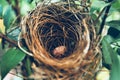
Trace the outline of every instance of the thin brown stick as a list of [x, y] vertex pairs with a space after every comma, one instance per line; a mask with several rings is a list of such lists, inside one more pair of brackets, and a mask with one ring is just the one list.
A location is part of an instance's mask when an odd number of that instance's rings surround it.
[[18, 42], [9, 38], [5, 35], [2, 33], [0, 33], [0, 38], [3, 38], [8, 42], [16, 47], [18, 47], [17, 43]]

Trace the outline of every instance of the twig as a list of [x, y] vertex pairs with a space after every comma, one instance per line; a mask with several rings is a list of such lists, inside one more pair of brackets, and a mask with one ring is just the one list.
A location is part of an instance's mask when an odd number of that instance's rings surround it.
[[8, 42], [16, 47], [18, 47], [18, 46], [16, 41], [9, 38], [5, 35], [1, 33], [0, 34], [0, 38], [3, 38]]
[[101, 17], [105, 10], [105, 8], [103, 8], [101, 12], [100, 12], [98, 16], [95, 20], [94, 23], [96, 24], [99, 20], [100, 16]]
[[[101, 34], [103, 29], [106, 21], [106, 19], [108, 15], [109, 11], [111, 7], [111, 5], [108, 5], [106, 8], [105, 13], [103, 17], [101, 25], [100, 24], [100, 29], [98, 34], [102, 35]], [[114, 0], [108, 0], [108, 2], [112, 2]]]
[[9, 38], [5, 35], [1, 33], [0, 34], [0, 38], [4, 38], [3, 39], [16, 47], [17, 47], [25, 53], [29, 55], [29, 56], [33, 56], [33, 54], [29, 52], [28, 52], [21, 47], [22, 46], [24, 45], [20, 42], [20, 36], [19, 34], [18, 39], [19, 37], [18, 42]]
[[23, 33], [20, 33], [18, 37], [18, 45], [19, 49], [30, 56], [33, 56], [33, 54], [27, 51], [23, 48], [22, 49], [20, 41], [21, 37], [21, 34]]

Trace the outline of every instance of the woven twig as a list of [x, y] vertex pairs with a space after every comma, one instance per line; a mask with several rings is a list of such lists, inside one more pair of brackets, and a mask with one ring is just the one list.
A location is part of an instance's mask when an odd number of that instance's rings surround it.
[[58, 3], [52, 4], [54, 3], [46, 5], [47, 4], [45, 4], [41, 6], [38, 6], [26, 16], [23, 20], [21, 24], [22, 32], [21, 30], [22, 35], [20, 37], [24, 38], [29, 49], [30, 54], [28, 52], [24, 51], [25, 52], [30, 55], [31, 55], [41, 64], [43, 64], [39, 66], [39, 71], [36, 71], [41, 75], [40, 79], [47, 78], [45, 79], [56, 80], [90, 80], [94, 77], [94, 73], [97, 67], [100, 63], [101, 58], [101, 54], [99, 48], [98, 44], [97, 46], [98, 41], [96, 35], [95, 29], [94, 28], [93, 23], [89, 15], [90, 14], [84, 14], [86, 13], [84, 9], [80, 10], [70, 6], [72, 4], [64, 3]]

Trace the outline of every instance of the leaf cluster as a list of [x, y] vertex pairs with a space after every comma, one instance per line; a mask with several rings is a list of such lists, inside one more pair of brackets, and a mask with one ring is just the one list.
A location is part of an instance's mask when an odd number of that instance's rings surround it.
[[[102, 40], [101, 45], [102, 45], [103, 61], [103, 66], [107, 67], [110, 71], [110, 80], [118, 80], [120, 78], [119, 73], [120, 75], [120, 14], [119, 16], [120, 12], [120, 0], [108, 0], [104, 1], [100, 0], [91, 0], [93, 1], [91, 6], [91, 10], [90, 13], [93, 19], [98, 21], [94, 21], [96, 22], [96, 27], [99, 33], [101, 25], [100, 26], [103, 21], [104, 16], [107, 16], [105, 20], [104, 21], [105, 24], [101, 26], [105, 26], [104, 27], [105, 30], [105, 27], [109, 27], [108, 28], [107, 31], [106, 29], [107, 33], [106, 35], [104, 31], [103, 34], [105, 34], [105, 35]], [[109, 10], [108, 13], [105, 13], [105, 11], [108, 6], [111, 8]], [[97, 5], [98, 4], [100, 5]]]
[[[5, 76], [9, 73], [10, 70], [14, 68], [24, 60], [24, 62], [26, 62], [25, 68], [26, 66], [28, 73], [26, 74], [30, 75], [30, 68], [31, 70], [30, 66], [30, 63], [29, 58], [25, 59], [26, 54], [23, 52], [16, 46], [14, 45], [17, 45], [18, 37], [18, 36], [20, 32], [20, 24], [22, 17], [26, 15], [28, 12], [29, 11], [33, 9], [36, 5], [35, 3], [39, 1], [40, 0], [33, 0], [35, 1], [31, 0], [1, 0], [0, 3], [0, 23], [4, 23], [2, 24], [0, 24], [0, 71], [1, 79], [3, 80]], [[4, 30], [5, 27], [5, 32]], [[2, 38], [2, 42], [1, 40]]]

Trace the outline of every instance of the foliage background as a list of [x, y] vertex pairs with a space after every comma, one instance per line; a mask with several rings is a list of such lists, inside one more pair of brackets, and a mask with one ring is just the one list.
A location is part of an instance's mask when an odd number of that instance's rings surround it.
[[[0, 3], [0, 44], [0, 74], [2, 79], [6, 76], [9, 71], [17, 66], [20, 62], [24, 61], [26, 62], [25, 67], [27, 70], [26, 74], [27, 74], [28, 77], [32, 72], [30, 67], [31, 63], [29, 57], [27, 57], [27, 55], [18, 48], [17, 43], [18, 39], [17, 39], [20, 32], [20, 23], [23, 16], [27, 15], [27, 13], [36, 7], [36, 3], [44, 1], [42, 0], [1, 0]], [[102, 61], [103, 67], [105, 67], [109, 70], [110, 74], [110, 80], [116, 80], [120, 79], [120, 75], [119, 77], [120, 71], [120, 0], [87, 0], [89, 7], [90, 5], [90, 10], [89, 14], [90, 14], [94, 21], [96, 26], [95, 26], [98, 35], [101, 35], [101, 42], [100, 42], [103, 55], [103, 63]], [[79, 4], [79, 1], [81, 0], [75, 0], [76, 4]], [[52, 0], [52, 2], [55, 2], [60, 0]], [[67, 0], [62, 0], [65, 1]]]

